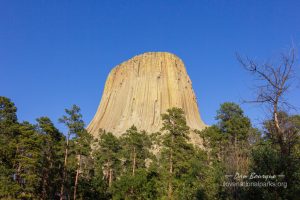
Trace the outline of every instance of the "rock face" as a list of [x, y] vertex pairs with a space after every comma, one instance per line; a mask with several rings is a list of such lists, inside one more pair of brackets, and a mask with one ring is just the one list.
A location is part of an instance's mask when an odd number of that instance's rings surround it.
[[195, 95], [192, 88], [192, 83], [186, 71], [184, 64], [178, 57], [173, 54], [164, 52], [150, 52], [136, 56], [112, 69], [107, 79], [101, 101], [97, 111], [93, 119], [88, 126], [87, 130], [96, 137], [100, 129], [104, 129], [119, 136], [134, 124], [140, 130], [145, 130], [150, 133], [159, 131], [162, 126], [161, 114], [166, 112], [167, 109], [173, 107], [180, 107], [185, 111], [187, 123], [190, 128], [201, 130], [206, 126], [201, 119], [199, 112]]

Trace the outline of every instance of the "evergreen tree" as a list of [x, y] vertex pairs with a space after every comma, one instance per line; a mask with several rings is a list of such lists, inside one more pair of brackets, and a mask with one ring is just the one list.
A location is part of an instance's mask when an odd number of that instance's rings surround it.
[[142, 131], [143, 132], [139, 132], [135, 126], [130, 127], [126, 132], [120, 139], [122, 147], [122, 151], [124, 160], [125, 171], [129, 172], [130, 170], [132, 176], [135, 176], [135, 173], [136, 169], [142, 168], [146, 168], [146, 159], [151, 157], [150, 156], [150, 152], [151, 142], [149, 137], [146, 132]]
[[48, 117], [41, 117], [37, 119], [38, 125], [38, 130], [42, 137], [43, 142], [42, 145], [42, 166], [41, 177], [42, 179], [40, 185], [41, 199], [55, 199], [56, 193], [59, 189], [58, 185], [61, 185], [62, 168], [63, 164], [62, 155], [62, 146], [64, 139], [63, 135], [59, 131]]
[[166, 174], [165, 178], [167, 185], [163, 188], [167, 188], [167, 195], [168, 199], [174, 199], [174, 190], [179, 191], [175, 189], [180, 187], [179, 180], [187, 173], [189, 166], [187, 162], [189, 161], [190, 157], [193, 153], [193, 149], [192, 145], [187, 143], [189, 127], [186, 125], [186, 121], [183, 110], [179, 108], [172, 108], [167, 110], [167, 113], [162, 115], [163, 124], [162, 131], [166, 131], [163, 137], [163, 148], [161, 154], [161, 164], [162, 169], [168, 169], [167, 171], [163, 170], [161, 174]]
[[154, 171], [145, 169], [146, 168], [138, 168], [140, 169], [136, 169], [135, 175], [129, 174], [123, 174], [118, 180], [117, 179], [113, 185], [112, 191], [113, 197], [111, 198], [117, 200], [126, 199], [144, 199], [146, 200], [159, 199], [157, 182], [158, 176], [158, 174], [155, 169]]
[[189, 139], [188, 134], [190, 133], [189, 127], [187, 126], [183, 110], [179, 108], [172, 108], [166, 111], [168, 112], [162, 115], [163, 122], [162, 147], [158, 160], [160, 178], [158, 188], [160, 190], [162, 189], [160, 198], [177, 199], [207, 199], [208, 197], [207, 193], [210, 188], [205, 184], [210, 182], [208, 170], [209, 165], [206, 153], [200, 148], [189, 143]]
[[[120, 156], [121, 149], [121, 145], [119, 139], [115, 137], [112, 133], [103, 131], [100, 135], [99, 141], [98, 141], [96, 146], [97, 149], [94, 150], [95, 174], [96, 181], [98, 181], [97, 185], [101, 187], [99, 188], [98, 186], [97, 191], [103, 192], [106, 196], [108, 196], [114, 181], [119, 176], [121, 167], [120, 168], [121, 163]], [[102, 180], [106, 180], [103, 183]], [[105, 192], [102, 191], [107, 191]]]
[[19, 134], [19, 124], [17, 120], [17, 109], [14, 104], [11, 100], [5, 97], [0, 96], [0, 199], [13, 199], [16, 195], [17, 191], [20, 189], [18, 184], [13, 180], [14, 174], [14, 166], [13, 159], [15, 158], [16, 150], [16, 142], [17, 142], [16, 138]]
[[[280, 187], [254, 188], [250, 188], [248, 196], [252, 199], [256, 198], [273, 199], [297, 199], [300, 194], [300, 163], [299, 159], [300, 133], [300, 115], [294, 115], [290, 116], [284, 112], [280, 112], [278, 116], [278, 121], [283, 132], [283, 136], [284, 140], [279, 142], [277, 136], [272, 132], [277, 130], [274, 127], [273, 120], [269, 120], [264, 123], [264, 130], [265, 132], [264, 137], [260, 143], [256, 145], [252, 152], [251, 163], [251, 170], [257, 174], [276, 175], [276, 176], [281, 175], [284, 177], [278, 177], [272, 182], [280, 182], [284, 184]], [[282, 152], [282, 141], [284, 144], [286, 151]]]
[[145, 131], [138, 131], [136, 127], [132, 125], [120, 139], [122, 147], [121, 155], [122, 166], [120, 178], [115, 183], [113, 189], [113, 197], [117, 199], [119, 198], [132, 199], [139, 199], [143, 198], [146, 199], [152, 197], [156, 188], [153, 188], [154, 182], [153, 170], [148, 174], [147, 166], [148, 168], [151, 163], [154, 156], [150, 152], [151, 143], [150, 138]]
[[[217, 112], [216, 118], [219, 122], [217, 124], [207, 128], [201, 132], [201, 135], [204, 139], [204, 144], [208, 151], [208, 155], [209, 161], [214, 169], [218, 169], [217, 173], [213, 173], [213, 175], [218, 177], [215, 183], [222, 185], [223, 181], [229, 181], [234, 182], [239, 181], [233, 178], [236, 174], [248, 175], [249, 170], [250, 154], [254, 144], [259, 140], [259, 135], [257, 130], [252, 127], [249, 119], [244, 114], [242, 109], [237, 104], [229, 102], [226, 102], [220, 106], [220, 108]], [[219, 187], [217, 192], [214, 194], [219, 198], [225, 198], [229, 197], [234, 199], [241, 198], [244, 193], [241, 188], [231, 187], [233, 188], [225, 188]], [[225, 179], [225, 175], [231, 175], [231, 178]], [[213, 170], [211, 171], [215, 172], [217, 171]]]
[[249, 135], [251, 131], [251, 124], [249, 118], [245, 117], [241, 108], [237, 104], [229, 102], [225, 102], [227, 103], [223, 103], [217, 113], [216, 119], [218, 120], [218, 126], [225, 139], [225, 144], [222, 146], [227, 150], [226, 154], [224, 158], [229, 160], [224, 162], [228, 162], [227, 166], [229, 167], [227, 172], [232, 174], [237, 172], [246, 174], [249, 163], [248, 162], [249, 153], [248, 142]]
[[[62, 200], [63, 199], [65, 194], [64, 189], [66, 182], [67, 176], [68, 176], [67, 172], [68, 158], [70, 152], [69, 151], [71, 146], [70, 139], [78, 137], [78, 135], [83, 133], [84, 127], [84, 123], [82, 119], [82, 116], [80, 112], [80, 108], [78, 106], [74, 105], [73, 105], [71, 109], [65, 109], [66, 115], [59, 119], [59, 122], [63, 123], [67, 126], [68, 130], [68, 132], [66, 138], [65, 150], [64, 161], [63, 177], [60, 194], [60, 199]], [[76, 190], [78, 178], [78, 173], [76, 173], [75, 181], [74, 194], [74, 198], [76, 198]], [[73, 165], [74, 167], [74, 162]]]
[[20, 133], [17, 137], [16, 154], [15, 158], [13, 159], [15, 172], [14, 178], [20, 187], [20, 189], [17, 194], [17, 198], [22, 199], [36, 199], [39, 195], [39, 184], [41, 181], [41, 176], [40, 172], [42, 167], [42, 145], [43, 141], [41, 135], [36, 131], [36, 127], [27, 122], [20, 123], [19, 129]]
[[[85, 183], [87, 183], [90, 179], [90, 171], [91, 169], [89, 165], [92, 162], [90, 156], [91, 152], [92, 136], [83, 128], [77, 135], [74, 139], [75, 148], [75, 152], [77, 161], [77, 166], [75, 179], [74, 190], [74, 200], [76, 199], [76, 196], [78, 185], [80, 186], [80, 194], [81, 196], [86, 192], [81, 189], [85, 187]], [[81, 178], [81, 180], [78, 179]]]

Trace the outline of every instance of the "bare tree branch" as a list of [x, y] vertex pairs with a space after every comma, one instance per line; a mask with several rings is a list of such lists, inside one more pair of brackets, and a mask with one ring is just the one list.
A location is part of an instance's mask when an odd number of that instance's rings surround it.
[[295, 65], [295, 49], [292, 47], [288, 53], [282, 53], [278, 65], [273, 64], [269, 62], [259, 64], [252, 59], [242, 57], [238, 54], [236, 54], [236, 58], [243, 68], [250, 72], [262, 84], [255, 86], [256, 95], [254, 99], [249, 101], [243, 101], [246, 103], [258, 103], [266, 106], [271, 108], [273, 129], [273, 135], [272, 137], [276, 138], [284, 150], [284, 143], [286, 136], [285, 130], [283, 126], [280, 122], [279, 116], [282, 111], [286, 108], [295, 108], [285, 98], [288, 91], [291, 85], [291, 81], [294, 77], [294, 73], [293, 69]]

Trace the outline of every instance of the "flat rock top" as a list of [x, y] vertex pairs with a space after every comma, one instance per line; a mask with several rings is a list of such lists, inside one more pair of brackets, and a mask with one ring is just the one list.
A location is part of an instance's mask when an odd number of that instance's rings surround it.
[[173, 54], [165, 52], [149, 52], [134, 57], [124, 62], [112, 69], [107, 79], [101, 101], [97, 111], [87, 130], [91, 133], [96, 136], [101, 128], [113, 133], [118, 136], [124, 133], [130, 126], [134, 125], [141, 130], [145, 130], [150, 133], [159, 131], [162, 125], [161, 114], [166, 112], [167, 109], [173, 107], [180, 107], [185, 111], [187, 123], [191, 128], [201, 130], [206, 126], [201, 119], [191, 81], [186, 71], [184, 64], [180, 58]]

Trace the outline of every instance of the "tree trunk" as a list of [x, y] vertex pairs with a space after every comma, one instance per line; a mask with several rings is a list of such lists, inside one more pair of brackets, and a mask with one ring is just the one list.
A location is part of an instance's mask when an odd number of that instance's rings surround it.
[[275, 119], [273, 119], [276, 132], [275, 134], [276, 134], [275, 136], [278, 141], [280, 147], [280, 151], [282, 156], [286, 156], [287, 152], [287, 147], [284, 140], [284, 135], [282, 134], [284, 134], [280, 126], [278, 116], [278, 103], [275, 102], [274, 104], [273, 117]]
[[171, 141], [170, 157], [169, 160], [169, 172], [170, 178], [169, 176], [168, 192], [168, 199], [171, 199], [169, 200], [173, 199], [172, 195], [173, 191], [172, 183], [173, 169], [173, 149], [174, 137], [172, 134]]
[[71, 134], [68, 133], [66, 144], [65, 153], [64, 163], [63, 172], [63, 178], [61, 187], [60, 196], [60, 200], [63, 200], [64, 191], [64, 187], [66, 176], [66, 170], [68, 155], [69, 138], [69, 136]]
[[132, 175], [135, 176], [136, 161], [136, 149], [134, 146], [133, 151], [133, 162], [132, 171]]
[[279, 134], [280, 137], [281, 134], [281, 129], [279, 125], [278, 114], [278, 104], [276, 101], [274, 104], [273, 113], [274, 123], [277, 134]]
[[75, 179], [74, 192], [74, 197], [73, 195], [74, 198], [72, 199], [76, 200], [77, 187], [78, 183], [79, 175], [81, 168], [81, 155], [79, 155], [79, 158], [77, 170]]
[[16, 173], [16, 179], [19, 185], [21, 185], [21, 179], [20, 174], [21, 170], [21, 166], [19, 163], [18, 166]]
[[238, 156], [237, 149], [238, 151], [237, 146], [237, 135], [235, 132], [234, 137], [235, 137], [234, 140], [234, 150], [235, 164], [235, 171], [239, 172], [239, 165]]
[[40, 197], [44, 200], [48, 199], [47, 198], [47, 194], [49, 183], [49, 167], [51, 170], [52, 164], [52, 157], [50, 152], [51, 152], [50, 148], [49, 147], [47, 154], [48, 152], [46, 165], [50, 164], [49, 165], [51, 166], [44, 166], [43, 169], [43, 173], [42, 190], [42, 197]]
[[113, 171], [110, 167], [109, 172], [109, 189], [112, 185], [112, 179], [113, 173], [112, 175]]
[[47, 190], [48, 182], [47, 184], [49, 176], [48, 175], [48, 171], [47, 169], [44, 175], [43, 175], [42, 190], [42, 197], [40, 197], [44, 200], [46, 200], [47, 194]]

